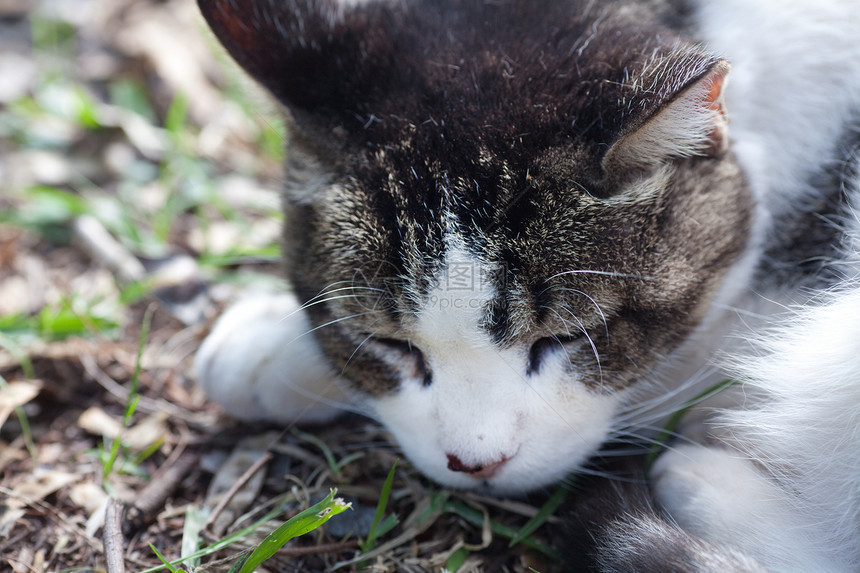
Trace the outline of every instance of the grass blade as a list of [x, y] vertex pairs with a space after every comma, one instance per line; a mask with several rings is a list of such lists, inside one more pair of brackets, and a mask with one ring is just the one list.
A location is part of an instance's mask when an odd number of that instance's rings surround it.
[[201, 532], [205, 524], [209, 513], [207, 509], [191, 505], [185, 513], [185, 518], [180, 546], [180, 555], [182, 559], [186, 560], [189, 567], [193, 570], [199, 567], [201, 562], [199, 557], [195, 558], [189, 556], [196, 553], [201, 543]]
[[567, 497], [568, 493], [567, 487], [563, 485], [557, 489], [547, 502], [542, 506], [535, 516], [530, 519], [510, 540], [509, 547], [512, 547], [520, 543], [531, 535], [541, 526], [545, 523], [548, 518], [554, 514], [554, 513]]
[[444, 568], [452, 573], [456, 573], [465, 562], [470, 553], [465, 547], [461, 547], [450, 555], [447, 560]]
[[[377, 505], [376, 510], [367, 538], [361, 545], [362, 551], [365, 552], [370, 551], [375, 545], [377, 538], [381, 533], [378, 527], [383, 520], [383, 516], [388, 503], [393, 482], [395, 471], [399, 460], [395, 460], [391, 468], [383, 485]], [[396, 516], [393, 522], [384, 524], [386, 531], [392, 529], [396, 523]]]
[[332, 451], [324, 441], [311, 434], [303, 432], [295, 428], [290, 431], [294, 436], [311, 443], [320, 449], [326, 461], [333, 478], [337, 480], [340, 476], [340, 472], [338, 463]]
[[[480, 512], [474, 509], [458, 503], [447, 501], [444, 506], [444, 511], [456, 514], [468, 522], [478, 527], [483, 527], [484, 521], [484, 515]], [[521, 540], [522, 544], [538, 551], [557, 562], [563, 563], [564, 561], [559, 553], [543, 544], [535, 541], [530, 537]], [[490, 524], [491, 532], [504, 538], [510, 539], [517, 535], [517, 532], [511, 528], [492, 520], [491, 519]]]
[[[143, 353], [148, 337], [154, 306], [149, 306], [145, 312], [139, 336], [138, 345], [134, 369], [130, 380], [125, 412], [123, 417], [122, 428], [124, 429], [128, 426], [140, 400], [140, 396], [138, 392], [138, 385]], [[122, 442], [122, 432], [114, 438], [107, 458], [103, 460], [103, 481], [107, 481], [112, 472], [119, 454]]]
[[215, 553], [245, 538], [253, 533], [261, 526], [278, 516], [283, 511], [279, 508], [275, 508], [252, 524], [211, 545], [191, 554], [169, 563], [165, 562], [163, 565], [150, 568], [139, 573], [155, 573], [164, 569], [169, 569], [169, 566], [178, 564], [190, 560], [198, 559]]
[[332, 489], [328, 496], [320, 502], [295, 516], [279, 527], [262, 541], [258, 547], [252, 552], [244, 562], [238, 573], [252, 573], [261, 564], [271, 557], [291, 539], [309, 532], [323, 524], [332, 517], [351, 507], [339, 498], [335, 498], [336, 489]]
[[171, 564], [159, 551], [151, 542], [149, 545], [150, 549], [155, 553], [157, 557], [171, 573], [186, 573], [183, 569], [178, 568]]
[[726, 389], [739, 383], [738, 379], [726, 379], [714, 385], [697, 395], [687, 402], [685, 406], [674, 412], [656, 438], [648, 453], [645, 463], [646, 469], [649, 469], [656, 459], [665, 449], [669, 439], [675, 433], [683, 418], [693, 407], [708, 398]]

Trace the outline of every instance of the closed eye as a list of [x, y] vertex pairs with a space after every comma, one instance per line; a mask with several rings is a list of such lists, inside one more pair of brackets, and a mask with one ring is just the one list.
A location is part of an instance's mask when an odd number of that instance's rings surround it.
[[548, 357], [555, 352], [561, 351], [565, 351], [565, 345], [580, 339], [584, 335], [581, 334], [577, 335], [563, 335], [539, 338], [530, 348], [528, 362], [526, 372], [528, 376], [538, 374], [543, 364]]
[[389, 338], [373, 338], [374, 341], [381, 345], [394, 350], [399, 353], [405, 362], [411, 360], [415, 369], [414, 375], [422, 380], [422, 386], [427, 387], [432, 384], [432, 374], [420, 349], [409, 341]]

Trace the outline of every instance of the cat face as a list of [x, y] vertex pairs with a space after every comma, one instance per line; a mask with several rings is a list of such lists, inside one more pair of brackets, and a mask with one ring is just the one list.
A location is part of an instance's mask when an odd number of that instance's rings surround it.
[[286, 258], [291, 280], [316, 328], [313, 332], [329, 360], [392, 433], [418, 468], [442, 484], [516, 493], [555, 481], [582, 463], [607, 437], [624, 396], [695, 329], [726, 273], [745, 247], [751, 205], [738, 169], [726, 151], [725, 116], [719, 100], [728, 65], [681, 43], [650, 13], [644, 14], [619, 1], [591, 15], [584, 2], [486, 4], [482, 2], [374, 2], [347, 6], [329, 2], [200, 0], [202, 11], [228, 50], [288, 107], [290, 127], [286, 178]]

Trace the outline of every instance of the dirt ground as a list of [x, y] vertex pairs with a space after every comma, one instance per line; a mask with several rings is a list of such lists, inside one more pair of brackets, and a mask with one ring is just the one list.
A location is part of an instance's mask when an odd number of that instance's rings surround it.
[[401, 458], [386, 511], [399, 521], [363, 556], [359, 544], [368, 534], [383, 484], [399, 453], [384, 430], [359, 416], [348, 416], [333, 426], [301, 429], [242, 425], [226, 417], [195, 385], [191, 367], [195, 351], [222, 307], [245, 286], [279, 286], [277, 192], [280, 169], [279, 128], [271, 104], [249, 86], [213, 45], [191, 0], [0, 0], [0, 569], [19, 573], [53, 571], [151, 571], [163, 566], [152, 547], [187, 571], [227, 571], [270, 531], [335, 488], [354, 508], [286, 546], [259, 571], [441, 571], [558, 571], [543, 535], [556, 522], [553, 516], [526, 541], [508, 545], [547, 499], [497, 500], [437, 489]]

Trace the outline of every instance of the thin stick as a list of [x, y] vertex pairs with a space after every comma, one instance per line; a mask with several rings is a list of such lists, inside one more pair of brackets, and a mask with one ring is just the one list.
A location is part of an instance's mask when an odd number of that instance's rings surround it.
[[126, 283], [143, 278], [147, 273], [142, 263], [111, 234], [93, 215], [81, 215], [73, 221], [73, 229], [83, 248], [91, 258], [112, 271], [117, 275], [122, 283]]
[[266, 451], [263, 455], [250, 466], [238, 479], [225, 494], [213, 510], [204, 524], [203, 529], [208, 528], [217, 518], [240, 489], [265, 465], [273, 458], [272, 452]]
[[103, 537], [107, 573], [125, 573], [124, 554], [124, 540], [121, 528], [121, 518], [123, 510], [123, 503], [112, 497], [108, 501], [106, 510]]
[[177, 461], [154, 479], [140, 491], [135, 502], [129, 509], [127, 516], [127, 532], [136, 531], [145, 525], [158, 511], [162, 509], [167, 498], [178, 486], [185, 477], [198, 464], [198, 456], [194, 454], [184, 454]]

